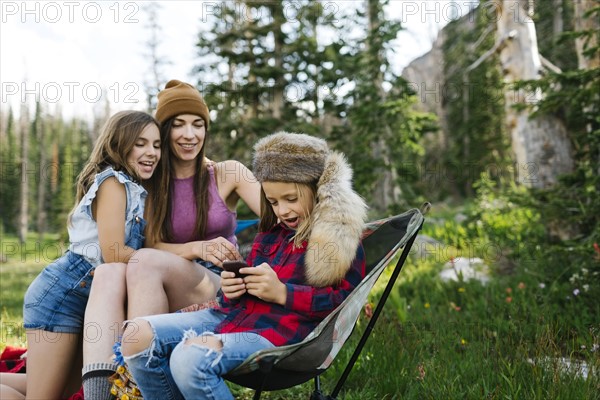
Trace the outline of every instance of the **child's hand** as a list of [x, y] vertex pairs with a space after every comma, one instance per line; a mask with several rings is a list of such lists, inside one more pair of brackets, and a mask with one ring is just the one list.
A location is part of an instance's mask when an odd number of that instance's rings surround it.
[[[242, 278], [236, 278], [234, 272], [224, 271], [221, 274], [221, 284], [222, 290], [225, 295], [228, 299], [234, 299], [238, 298], [247, 292], [244, 282]], [[250, 267], [246, 269], [251, 269]]]
[[265, 301], [271, 302], [282, 305], [285, 305], [287, 296], [287, 287], [279, 280], [277, 275], [273, 269], [266, 263], [263, 263], [256, 267], [248, 267], [240, 269], [240, 273], [248, 275], [244, 278], [245, 287], [248, 293], [257, 297]]

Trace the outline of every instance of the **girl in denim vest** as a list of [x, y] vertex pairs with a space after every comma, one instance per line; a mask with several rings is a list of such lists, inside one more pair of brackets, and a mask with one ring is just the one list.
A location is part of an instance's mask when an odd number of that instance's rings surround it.
[[157, 121], [147, 113], [135, 111], [123, 111], [115, 114], [106, 123], [95, 145], [88, 162], [78, 177], [77, 186], [77, 202], [68, 219], [69, 247], [64, 255], [47, 266], [29, 286], [24, 299], [24, 323], [28, 342], [26, 396], [32, 399], [58, 399], [79, 389], [81, 382], [75, 379], [80, 376], [80, 355], [82, 335], [106, 335], [110, 332], [97, 332], [92, 325], [84, 328], [84, 314], [96, 267], [103, 262], [122, 263], [123, 269], [137, 249], [142, 247], [144, 240], [144, 207], [147, 191], [140, 183], [151, 178], [161, 157], [161, 139]]
[[260, 232], [256, 238], [247, 261], [250, 266], [239, 270], [245, 276], [236, 278], [233, 272], [223, 271], [221, 286], [224, 296], [220, 307], [193, 312], [158, 315], [136, 319], [128, 323], [123, 338], [122, 354], [145, 399], [200, 399], [233, 400], [232, 395], [222, 377], [255, 352], [263, 349], [300, 342], [332, 311], [336, 308], [361, 281], [365, 274], [365, 258], [360, 239], [366, 214], [366, 206], [360, 196], [353, 191], [351, 181], [352, 172], [343, 155], [329, 150], [325, 141], [305, 134], [279, 133], [263, 138], [255, 147], [253, 170], [262, 187]]

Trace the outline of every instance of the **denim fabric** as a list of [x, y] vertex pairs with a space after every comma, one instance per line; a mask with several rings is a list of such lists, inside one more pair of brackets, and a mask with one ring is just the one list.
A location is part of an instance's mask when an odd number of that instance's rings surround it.
[[[25, 329], [39, 329], [52, 332], [73, 333], [81, 333], [83, 326], [85, 309], [92, 283], [94, 266], [82, 255], [67, 251], [64, 255], [46, 267], [32, 282], [25, 293], [23, 311], [24, 325]], [[142, 219], [138, 219], [132, 226], [125, 245], [138, 250], [144, 242], [143, 232], [146, 222]]]
[[[205, 364], [211, 367], [209, 374], [222, 375], [239, 364], [249, 355], [260, 349], [272, 347], [270, 343], [254, 334], [246, 332], [239, 334], [214, 335], [221, 338], [224, 344], [223, 350], [217, 353], [211, 352], [199, 345], [180, 344], [176, 359], [171, 358], [171, 353], [184, 339], [205, 333], [212, 333], [224, 317], [222, 313], [209, 309], [195, 312], [168, 314], [144, 317], [152, 327], [154, 338], [149, 348], [137, 354], [124, 358], [144, 397], [150, 399], [160, 399], [177, 400], [186, 398], [203, 399], [202, 389], [197, 393], [200, 382], [185, 383], [189, 369], [195, 371], [204, 370]], [[218, 387], [217, 399], [232, 398], [221, 377], [215, 375], [214, 379], [223, 383]], [[184, 355], [188, 350], [192, 350], [189, 355]], [[205, 361], [208, 356], [211, 362]], [[177, 387], [181, 383], [181, 390]]]
[[[95, 180], [75, 209], [68, 227], [70, 244], [69, 250], [77, 254], [83, 255], [94, 267], [103, 262], [98, 239], [98, 226], [92, 215], [92, 204], [102, 183], [110, 177], [114, 177], [125, 187], [127, 204], [124, 217], [125, 221], [125, 238], [126, 244], [133, 233], [132, 228], [143, 220], [145, 201], [147, 194], [145, 189], [124, 173], [109, 167], [95, 176]], [[141, 238], [139, 245], [130, 246], [137, 249], [142, 246], [144, 238], [140, 234]]]
[[198, 258], [194, 260], [196, 263], [201, 265], [210, 271], [216, 274], [220, 277], [220, 275], [223, 270], [223, 269], [212, 263], [213, 262], [203, 260]]
[[[170, 365], [173, 377], [184, 398], [189, 399], [233, 400], [234, 399], [222, 376], [235, 368], [251, 355], [260, 350], [275, 347], [269, 341], [256, 333], [246, 332], [224, 334], [213, 335], [221, 340], [223, 347], [220, 351], [207, 348], [200, 343], [186, 344], [185, 340], [177, 345], [171, 356]], [[196, 332], [188, 332], [185, 339], [196, 337]]]

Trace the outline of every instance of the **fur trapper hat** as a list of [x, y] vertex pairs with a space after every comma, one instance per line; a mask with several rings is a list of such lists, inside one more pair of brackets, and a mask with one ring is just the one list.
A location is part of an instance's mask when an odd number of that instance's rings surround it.
[[209, 122], [209, 110], [203, 98], [198, 90], [190, 84], [176, 80], [170, 80], [165, 86], [163, 90], [159, 92], [157, 96], [158, 102], [155, 117], [161, 124], [170, 118], [178, 115], [187, 114], [197, 115], [203, 118], [208, 130]]
[[310, 217], [310, 221], [312, 228], [308, 237], [308, 245], [305, 257], [306, 276], [308, 284], [319, 287], [334, 285], [342, 280], [350, 268], [355, 257], [365, 223], [367, 207], [364, 201], [352, 188], [352, 171], [343, 154], [330, 150], [324, 140], [304, 134], [281, 132], [262, 138], [254, 147], [253, 172], [259, 181], [276, 181], [302, 183], [317, 182], [316, 202]]

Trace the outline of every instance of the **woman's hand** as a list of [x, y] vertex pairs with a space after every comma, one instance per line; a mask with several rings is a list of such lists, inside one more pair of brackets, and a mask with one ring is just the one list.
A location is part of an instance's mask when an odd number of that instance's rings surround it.
[[273, 269], [267, 264], [267, 263], [263, 263], [255, 268], [249, 267], [241, 268], [239, 273], [248, 275], [242, 279], [245, 285], [245, 290], [250, 294], [268, 302], [279, 304], [283, 306], [286, 304], [287, 294], [287, 289], [284, 283], [281, 282]]
[[223, 261], [230, 260], [243, 259], [234, 245], [226, 239], [222, 237], [219, 237], [208, 241], [201, 241], [195, 242], [194, 248], [194, 252], [198, 258], [212, 263], [222, 268]]
[[234, 272], [227, 271], [223, 271], [221, 274], [221, 287], [223, 292], [227, 298], [231, 300], [241, 297], [246, 292], [246, 288], [244, 282], [242, 278], [236, 278]]

